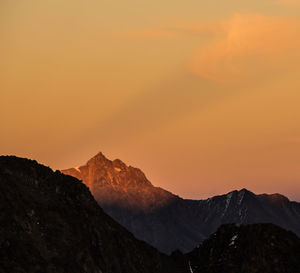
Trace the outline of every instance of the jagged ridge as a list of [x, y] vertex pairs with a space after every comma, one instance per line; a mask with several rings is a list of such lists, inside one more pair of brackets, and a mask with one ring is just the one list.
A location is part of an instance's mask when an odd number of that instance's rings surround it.
[[140, 169], [128, 166], [120, 160], [118, 159], [112, 161], [107, 159], [102, 153], [99, 153], [87, 162], [87, 164], [77, 168], [73, 168], [61, 171], [65, 174], [71, 175], [81, 180], [89, 187], [95, 198], [101, 205], [107, 209], [115, 206], [140, 212], [149, 212], [163, 206], [177, 198], [177, 197], [169, 192], [158, 187], [154, 187], [146, 177], [144, 173]]
[[230, 223], [245, 224], [270, 222], [300, 234], [300, 204], [296, 202], [291, 202], [285, 197], [279, 194], [271, 195], [257, 195], [245, 189], [238, 191], [233, 191], [225, 195], [217, 196], [204, 200], [185, 200], [165, 190], [153, 186], [139, 169], [128, 167], [120, 160], [110, 161], [100, 152], [84, 166], [79, 167], [79, 171], [75, 168], [64, 170], [63, 172], [77, 177], [89, 186], [96, 200], [108, 214], [131, 231], [138, 238], [146, 241], [166, 253], [170, 253], [177, 248], [185, 252], [190, 251], [197, 244], [205, 239], [217, 229], [221, 224]]

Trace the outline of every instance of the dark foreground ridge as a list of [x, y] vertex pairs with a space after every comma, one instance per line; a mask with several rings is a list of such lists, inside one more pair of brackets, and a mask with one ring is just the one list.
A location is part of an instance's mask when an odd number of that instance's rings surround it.
[[208, 240], [207, 239], [204, 243], [187, 255], [188, 263], [190, 267], [190, 272], [195, 273], [277, 273], [295, 273], [300, 272], [300, 239], [294, 233], [286, 231], [272, 224], [256, 224], [238, 227], [235, 225], [222, 225]]
[[[134, 238], [133, 235], [103, 212], [90, 193], [87, 187], [75, 178], [61, 174], [59, 171], [54, 172], [50, 169], [39, 164], [35, 161], [9, 156], [0, 156], [0, 273], [7, 273], [80, 273], [156, 273], [176, 272], [185, 273], [185, 266], [180, 267], [172, 258], [160, 253], [154, 248]], [[175, 261], [184, 265], [183, 256]]]
[[13, 157], [0, 157], [0, 273], [241, 273], [299, 273], [300, 245], [299, 238], [294, 234], [271, 224], [257, 224], [245, 226], [225, 225], [221, 226], [218, 231], [202, 244], [191, 252], [185, 255], [178, 251], [169, 256], [162, 254], [144, 242], [135, 239], [133, 235], [105, 214], [91, 195], [87, 187], [75, 178], [61, 174], [39, 164], [35, 161]]
[[279, 194], [263, 195], [257, 195], [245, 189], [210, 198], [206, 200], [191, 200], [183, 199], [161, 188], [152, 185], [141, 170], [128, 166], [119, 159], [111, 161], [100, 152], [81, 167], [62, 170], [66, 174], [71, 175], [83, 181], [90, 189], [93, 195], [104, 211], [134, 234], [138, 238], [144, 240], [165, 253], [170, 253], [175, 249], [179, 249], [184, 252], [189, 252], [197, 245], [215, 232], [220, 225], [228, 223], [233, 223], [246, 225], [256, 223], [272, 223], [300, 235], [300, 203], [290, 201], [285, 197]]

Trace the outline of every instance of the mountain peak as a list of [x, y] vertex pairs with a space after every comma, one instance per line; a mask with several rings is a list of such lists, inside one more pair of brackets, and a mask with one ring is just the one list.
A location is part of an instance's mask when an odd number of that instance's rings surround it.
[[111, 160], [105, 157], [103, 153], [100, 152], [86, 162], [86, 164], [78, 168], [73, 168], [62, 170], [63, 173], [74, 176], [79, 179], [84, 181], [93, 192], [94, 186], [100, 187], [98, 186], [110, 185], [114, 187], [122, 188], [136, 186], [153, 186], [148, 180], [145, 175], [140, 169], [129, 166], [119, 159]]
[[249, 194], [254, 195], [254, 193], [249, 190], [245, 188], [243, 188], [239, 190], [234, 190], [228, 193], [229, 194], [233, 193], [242, 194]]
[[101, 152], [100, 152], [94, 156], [90, 159], [88, 160], [85, 166], [88, 166], [92, 168], [97, 168], [97, 169], [105, 167], [106, 169], [110, 169], [112, 171], [116, 171], [117, 173], [121, 171], [126, 171], [132, 168], [142, 173], [139, 169], [131, 167], [132, 166], [127, 166], [124, 162], [119, 159], [110, 160]]
[[245, 188], [240, 189], [242, 190], [234, 190], [230, 192], [225, 195], [227, 200], [226, 203], [230, 204], [229, 203], [233, 197], [237, 202], [240, 206], [241, 204], [245, 198], [246, 197], [256, 196], [255, 195], [254, 193], [250, 191]]
[[245, 188], [241, 188], [243, 189], [239, 190], [239, 192], [242, 192], [253, 193]]
[[105, 155], [101, 152], [100, 152], [98, 153], [90, 159], [87, 161], [87, 165], [92, 162], [97, 162], [99, 164], [101, 162], [105, 163], [106, 162], [110, 162], [112, 161], [105, 157]]
[[123, 207], [134, 208], [137, 210], [151, 210], [166, 203], [176, 197], [170, 193], [162, 189], [153, 186], [142, 171], [139, 169], [131, 166], [127, 166], [124, 162], [119, 159], [111, 160], [108, 159], [100, 152], [89, 160], [86, 164], [78, 168], [72, 168], [61, 171], [65, 174], [73, 176], [83, 181], [89, 188], [98, 202], [103, 206], [121, 203]]
[[257, 195], [245, 188], [240, 189], [242, 190], [235, 190], [228, 193], [226, 195], [236, 194], [240, 196], [247, 194], [245, 195], [257, 196], [261, 198], [270, 201], [268, 202], [279, 203], [288, 202], [290, 201], [287, 197], [283, 195], [278, 193], [270, 194], [262, 193], [264, 194], [259, 194]]

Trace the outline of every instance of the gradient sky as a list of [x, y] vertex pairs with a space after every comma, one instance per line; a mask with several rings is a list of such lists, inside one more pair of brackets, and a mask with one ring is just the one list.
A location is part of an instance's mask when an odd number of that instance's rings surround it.
[[0, 0], [0, 154], [12, 154], [32, 158], [55, 169], [61, 169], [81, 165], [101, 150], [109, 159], [120, 158], [128, 164], [141, 168], [153, 183], [187, 198], [204, 198], [244, 187], [257, 193], [283, 193], [291, 199], [300, 201], [300, 0], [213, 0], [209, 1], [147, 0]]

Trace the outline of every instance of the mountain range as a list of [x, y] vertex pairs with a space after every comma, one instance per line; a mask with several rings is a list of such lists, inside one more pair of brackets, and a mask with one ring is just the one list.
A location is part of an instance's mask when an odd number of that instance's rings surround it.
[[[212, 234], [189, 253], [185, 254], [177, 250], [169, 256], [161, 253], [153, 247], [142, 241], [136, 239], [132, 234], [106, 214], [97, 203], [86, 186], [77, 179], [39, 164], [35, 161], [13, 156], [0, 156], [0, 273], [137, 273], [251, 273], [293, 273], [300, 272], [300, 239], [292, 232], [271, 224], [236, 225], [232, 224], [222, 225]], [[150, 209], [142, 205], [142, 210]]]
[[204, 200], [194, 200], [184, 199], [162, 188], [153, 186], [141, 170], [127, 165], [118, 159], [112, 161], [106, 158], [102, 153], [99, 153], [82, 166], [61, 171], [65, 174], [73, 176], [84, 182], [88, 187], [96, 200], [106, 213], [134, 234], [137, 238], [145, 241], [163, 252], [168, 253], [178, 249], [184, 252], [190, 251], [198, 244], [215, 232], [220, 225], [230, 223], [242, 224], [265, 223], [272, 223], [300, 235], [300, 203], [293, 202], [281, 194], [263, 194], [257, 195], [246, 189], [236, 190], [223, 195], [217, 196]]

